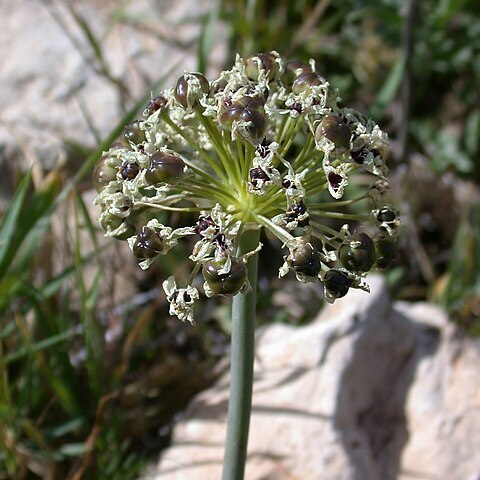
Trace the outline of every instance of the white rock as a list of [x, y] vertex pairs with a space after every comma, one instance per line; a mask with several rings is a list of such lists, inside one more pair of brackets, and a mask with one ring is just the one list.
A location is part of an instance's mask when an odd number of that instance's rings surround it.
[[[480, 473], [480, 394], [476, 380], [480, 366], [480, 346], [478, 342], [457, 339], [443, 312], [438, 308], [425, 304], [391, 303], [382, 278], [372, 277], [372, 294], [356, 291], [331, 306], [327, 306], [317, 320], [309, 326], [298, 328], [282, 325], [273, 325], [258, 333], [254, 391], [246, 480], [394, 480], [421, 479], [477, 480]], [[144, 474], [143, 480], [215, 480], [221, 477], [228, 389], [228, 372], [214, 387], [196, 397], [175, 429], [172, 445], [162, 456], [159, 463]]]
[[[67, 8], [68, 2], [29, 0], [1, 0], [0, 5], [0, 70], [2, 74], [0, 85], [0, 167], [4, 173], [9, 164], [14, 169], [36, 165], [41, 169], [50, 169], [64, 165], [68, 158], [67, 142], [94, 149], [99, 143], [96, 133], [103, 140], [120, 121], [123, 116], [140, 98], [149, 93], [155, 83], [170, 72], [171, 76], [161, 88], [173, 87], [177, 76], [187, 70], [196, 69], [197, 60], [196, 51], [201, 25], [195, 18], [209, 12], [210, 4], [207, 0], [191, 2], [158, 2], [154, 0], [137, 0], [133, 2], [99, 2], [91, 0], [73, 3], [100, 42], [106, 66], [113, 77], [126, 86], [126, 92], [122, 94], [117, 86], [103, 75], [85, 35]], [[218, 40], [212, 53], [210, 68], [216, 75], [225, 56], [224, 30], [220, 27], [216, 31]], [[0, 179], [0, 209], [8, 199], [12, 185]]]

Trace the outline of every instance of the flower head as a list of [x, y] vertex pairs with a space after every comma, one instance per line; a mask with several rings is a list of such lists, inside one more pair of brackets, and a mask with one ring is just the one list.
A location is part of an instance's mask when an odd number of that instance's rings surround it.
[[[237, 56], [234, 66], [210, 82], [201, 73], [187, 72], [179, 78], [175, 86], [152, 98], [143, 113], [144, 118], [124, 127], [121, 141], [104, 154], [94, 171], [94, 182], [99, 193], [95, 201], [101, 208], [100, 222], [107, 235], [127, 240], [142, 268], [148, 268], [158, 256], [167, 254], [184, 237], [194, 235], [197, 239], [189, 258], [193, 263], [192, 274], [185, 287], [178, 287], [172, 276], [163, 283], [171, 313], [191, 322], [193, 303], [199, 294], [191, 284], [198, 273], [203, 276], [205, 294], [231, 296], [248, 289], [247, 261], [262, 245], [242, 256], [237, 253], [239, 235], [246, 229], [264, 229], [280, 240], [286, 252], [279, 276], [292, 272], [300, 282], [323, 282], [326, 300], [330, 302], [345, 295], [350, 288], [368, 289], [363, 277], [373, 268], [385, 268], [392, 261], [399, 222], [397, 209], [383, 201], [388, 186], [386, 160], [388, 137], [374, 122], [355, 110], [340, 106], [338, 92], [315, 67], [315, 62], [284, 61], [277, 52], [255, 54], [245, 59]], [[160, 211], [188, 212], [196, 218], [190, 226], [175, 229], [161, 223], [157, 217]], [[344, 199], [358, 173], [365, 186], [365, 177], [372, 177], [364, 193]]]

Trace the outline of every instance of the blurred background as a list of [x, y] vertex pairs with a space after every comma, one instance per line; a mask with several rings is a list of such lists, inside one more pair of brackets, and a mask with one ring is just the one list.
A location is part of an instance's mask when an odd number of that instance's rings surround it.
[[[243, 55], [274, 50], [287, 59], [316, 60], [318, 70], [340, 89], [343, 103], [371, 115], [391, 139], [390, 167], [393, 193], [403, 224], [397, 261], [386, 274], [393, 299], [434, 302], [445, 308], [461, 336], [480, 335], [480, 4], [472, 0], [377, 1], [283, 0], [123, 0], [3, 0], [0, 4], [0, 227], [0, 479], [133, 479], [169, 442], [172, 425], [193, 395], [215, 382], [229, 346], [228, 302], [203, 302], [196, 312], [196, 329], [170, 317], [160, 284], [165, 277], [185, 267], [186, 249], [177, 249], [145, 273], [139, 269], [125, 242], [105, 238], [97, 223], [90, 177], [94, 164], [118, 136], [124, 125], [140, 116], [152, 93], [171, 86], [185, 70], [204, 71], [210, 79], [232, 63], [237, 51]], [[276, 278], [283, 253], [273, 249], [272, 257], [260, 266], [259, 324], [281, 321], [300, 326], [311, 321], [322, 307], [318, 288]]]

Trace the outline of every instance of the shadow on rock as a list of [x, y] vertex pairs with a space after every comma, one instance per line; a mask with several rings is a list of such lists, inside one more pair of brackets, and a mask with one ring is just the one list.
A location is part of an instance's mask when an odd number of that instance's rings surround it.
[[334, 424], [340, 435], [343, 446], [351, 467], [351, 471], [347, 478], [351, 480], [397, 480], [400, 470], [402, 451], [409, 438], [406, 407], [407, 397], [415, 376], [417, 366], [422, 357], [434, 355], [440, 345], [441, 331], [436, 326], [414, 322], [404, 314], [388, 304], [381, 311], [375, 303], [371, 309], [366, 310], [357, 321], [359, 327], [356, 331], [349, 365], [344, 370], [340, 380]]

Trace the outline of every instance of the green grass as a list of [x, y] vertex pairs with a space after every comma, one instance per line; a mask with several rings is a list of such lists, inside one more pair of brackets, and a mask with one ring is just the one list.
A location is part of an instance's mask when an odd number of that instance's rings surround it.
[[[117, 366], [119, 354], [105, 343], [106, 326], [99, 321], [101, 294], [105, 295], [105, 264], [101, 257], [116, 246], [112, 244], [100, 245], [98, 240], [101, 234], [79, 190], [104, 150], [108, 149], [126, 124], [133, 120], [149, 99], [150, 92], [144, 94], [98, 146], [85, 158], [79, 171], [62, 183], [59, 173], [53, 172], [43, 179], [40, 185], [34, 185], [31, 171], [25, 173], [9, 206], [0, 221], [0, 377], [0, 478], [18, 479], [31, 477], [63, 479], [69, 474], [75, 479], [85, 472], [99, 479], [110, 478], [111, 468], [116, 469], [115, 478], [133, 478], [144, 464], [144, 459], [131, 448], [131, 442], [124, 434], [116, 413], [110, 410], [111, 421], [105, 426], [105, 413], [117, 396], [123, 377], [111, 373]], [[84, 358], [75, 366], [71, 357], [75, 351]], [[167, 73], [153, 88], [157, 89], [171, 73]], [[121, 345], [114, 345], [114, 349], [121, 351]], [[54, 263], [62, 265], [57, 272]], [[70, 218], [69, 212], [73, 212], [73, 223]], [[91, 245], [86, 252], [84, 244]]]

